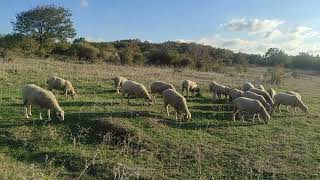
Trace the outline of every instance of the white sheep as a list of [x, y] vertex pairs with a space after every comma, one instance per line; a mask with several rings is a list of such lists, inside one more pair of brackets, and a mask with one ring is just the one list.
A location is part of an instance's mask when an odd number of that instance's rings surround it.
[[245, 82], [243, 85], [243, 91], [247, 91], [252, 88], [254, 88], [254, 85], [253, 84], [249, 82]]
[[280, 107], [280, 105], [285, 105], [293, 107], [293, 114], [295, 113], [296, 109], [295, 107], [297, 107], [301, 109], [304, 112], [308, 114], [308, 107], [295, 95], [293, 95], [285, 93], [277, 93], [274, 97], [275, 101], [274, 102], [274, 112], [276, 108], [280, 112], [281, 112]]
[[244, 97], [257, 100], [261, 102], [261, 103], [266, 109], [267, 110], [270, 112], [274, 111], [273, 110], [272, 107], [266, 100], [262, 95], [259, 95], [255, 93], [250, 91], [247, 91], [243, 93], [242, 96], [243, 97]]
[[[191, 114], [188, 109], [187, 103], [185, 98], [175, 90], [171, 89], [166, 89], [168, 90], [163, 91], [162, 96], [163, 94], [164, 107], [166, 110], [168, 116], [170, 116], [169, 114], [168, 105], [170, 105], [175, 109], [176, 113], [176, 119], [179, 120], [177, 119], [181, 120], [183, 115], [183, 119], [186, 120], [192, 119], [191, 118]], [[179, 119], [178, 117], [179, 115]]]
[[[49, 122], [51, 119], [50, 115], [50, 111], [53, 110], [55, 111], [57, 116], [59, 120], [64, 120], [64, 112], [59, 105], [59, 104], [52, 92], [44, 89], [36, 85], [32, 84], [28, 84], [23, 87], [22, 90], [23, 103], [25, 107], [25, 112], [26, 118], [29, 118], [29, 116], [32, 116], [31, 110], [31, 106], [34, 105], [39, 107], [43, 109], [47, 109], [48, 117]], [[42, 119], [41, 115], [41, 111], [39, 115], [41, 120]]]
[[253, 92], [259, 95], [262, 95], [271, 106], [273, 106], [274, 102], [273, 100], [267, 92], [257, 88], [252, 88], [248, 90], [252, 92]]
[[230, 91], [229, 95], [231, 100], [234, 100], [240, 97], [242, 97], [242, 94], [245, 93], [241, 90], [234, 88], [233, 87]]
[[266, 90], [262, 84], [260, 84], [259, 87], [260, 90], [266, 91]]
[[218, 84], [217, 82], [216, 84], [212, 85], [212, 92], [213, 100], [215, 100], [216, 96], [220, 99], [221, 99], [222, 95], [226, 96], [224, 97], [227, 98], [230, 92], [230, 88], [226, 86]]
[[259, 121], [261, 121], [259, 115], [261, 115], [265, 122], [268, 122], [270, 120], [270, 116], [264, 107], [261, 103], [261, 102], [257, 100], [244, 97], [239, 97], [233, 101], [234, 108], [233, 115], [233, 121], [235, 121], [235, 114], [236, 116], [237, 112], [244, 123], [244, 119], [243, 117], [245, 113], [247, 113], [251, 115], [253, 115], [253, 123], [257, 114], [258, 116]]
[[162, 93], [164, 90], [171, 89], [175, 90], [174, 86], [171, 84], [161, 81], [156, 81], [152, 83], [151, 86], [151, 94], [153, 98], [153, 101], [156, 102], [156, 96], [157, 94], [162, 95]]
[[267, 91], [271, 98], [274, 99], [274, 94], [275, 96], [276, 92], [273, 88], [268, 88], [268, 90]]
[[188, 80], [184, 80], [182, 83], [182, 94], [183, 96], [185, 90], [186, 92], [187, 97], [189, 97], [189, 91], [191, 92], [194, 97], [195, 93], [194, 95], [195, 91], [198, 95], [200, 93], [200, 89], [197, 84], [198, 83]]
[[74, 88], [70, 82], [66, 80], [59, 77], [53, 76], [52, 76], [48, 78], [47, 82], [48, 86], [48, 90], [50, 91], [55, 90], [63, 91], [64, 93], [66, 98], [68, 98], [68, 94], [71, 94], [71, 96], [74, 100], [76, 96], [76, 93], [74, 89]]
[[114, 85], [116, 89], [116, 92], [119, 93], [119, 88], [121, 88], [123, 83], [129, 79], [126, 79], [126, 78], [119, 76], [117, 76], [111, 79], [114, 81]]
[[122, 99], [126, 94], [127, 96], [128, 102], [130, 105], [130, 99], [131, 97], [140, 98], [144, 98], [144, 100], [148, 100], [151, 104], [152, 103], [152, 99], [147, 90], [145, 86], [137, 82], [130, 80], [126, 80], [122, 85]]
[[[286, 91], [288, 92], [284, 92], [288, 94], [298, 96], [296, 97], [300, 100], [302, 100], [301, 97], [302, 96], [298, 93], [293, 91]], [[288, 108], [290, 106], [286, 106], [286, 110], [289, 111]], [[295, 112], [296, 110], [298, 108], [295, 108]]]

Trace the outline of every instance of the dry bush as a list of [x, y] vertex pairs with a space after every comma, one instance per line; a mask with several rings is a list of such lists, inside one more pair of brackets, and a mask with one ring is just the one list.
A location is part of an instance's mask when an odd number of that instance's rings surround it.
[[284, 83], [285, 77], [285, 70], [282, 66], [278, 66], [274, 68], [271, 72], [270, 84], [274, 84], [279, 85]]
[[109, 143], [119, 145], [128, 145], [129, 143], [129, 147], [133, 150], [139, 150], [137, 151], [146, 150], [150, 150], [152, 146], [151, 147], [152, 143], [150, 137], [145, 134], [141, 129], [137, 128], [130, 123], [130, 122], [125, 120], [122, 118], [104, 118], [96, 120], [96, 132], [102, 135], [103, 136], [103, 140], [105, 143]]

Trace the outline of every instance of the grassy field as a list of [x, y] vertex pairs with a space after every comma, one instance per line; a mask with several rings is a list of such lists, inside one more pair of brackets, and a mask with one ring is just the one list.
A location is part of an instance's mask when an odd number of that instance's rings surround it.
[[[161, 68], [125, 67], [101, 64], [97, 65], [75, 64], [46, 60], [17, 59], [11, 63], [0, 63], [0, 179], [90, 179], [125, 178], [166, 179], [170, 178], [181, 179], [285, 179], [320, 179], [320, 123], [319, 119], [320, 77], [315, 75], [304, 75], [300, 78], [287, 77], [284, 85], [274, 87], [278, 91], [293, 90], [301, 93], [304, 102], [309, 108], [310, 114], [305, 115], [300, 112], [293, 116], [288, 112], [274, 113], [268, 125], [258, 122], [230, 121], [232, 108], [228, 102], [222, 101], [213, 103], [209, 98], [207, 82], [213, 80], [236, 88], [246, 81], [260, 83], [264, 80], [267, 69], [261, 68], [252, 68], [246, 73], [235, 73], [232, 68], [225, 74], [209, 73], [186, 70], [179, 72], [169, 68]], [[187, 100], [193, 118], [193, 122], [183, 123], [176, 122], [173, 116], [167, 117], [160, 98], [155, 106], [142, 106], [142, 100], [132, 100], [133, 104], [129, 106], [113, 88], [110, 79], [117, 74], [144, 83], [149, 89], [151, 81], [160, 80], [172, 83], [180, 89], [181, 80], [188, 79], [198, 82], [203, 90], [201, 97], [194, 97]], [[63, 95], [55, 91], [56, 96], [65, 112], [65, 121], [61, 122], [55, 119], [50, 123], [38, 118], [38, 109], [33, 107], [33, 118], [25, 119], [20, 92], [22, 86], [30, 82], [45, 88], [48, 74], [55, 74], [71, 81], [80, 95], [76, 100], [66, 100]]]

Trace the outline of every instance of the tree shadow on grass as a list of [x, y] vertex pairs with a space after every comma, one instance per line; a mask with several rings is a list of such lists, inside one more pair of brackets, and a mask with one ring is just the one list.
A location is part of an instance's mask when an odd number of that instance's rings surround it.
[[205, 111], [219, 111], [217, 112], [224, 111], [231, 111], [233, 110], [233, 106], [231, 106], [227, 104], [216, 104], [214, 105], [209, 105], [195, 106], [191, 106], [190, 109], [195, 109]]
[[66, 102], [61, 102], [60, 104], [62, 107], [67, 106], [77, 107], [86, 106], [109, 106], [118, 105], [121, 103], [119, 102], [100, 102], [84, 101], [68, 101]]

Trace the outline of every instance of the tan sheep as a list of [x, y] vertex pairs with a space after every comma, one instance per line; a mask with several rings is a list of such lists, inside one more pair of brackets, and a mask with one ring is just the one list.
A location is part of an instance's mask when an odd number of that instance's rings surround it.
[[74, 89], [74, 88], [70, 82], [59, 77], [53, 76], [52, 76], [48, 78], [47, 82], [48, 86], [48, 90], [50, 91], [55, 90], [63, 91], [65, 95], [66, 98], [68, 98], [68, 94], [71, 94], [71, 96], [74, 100], [76, 96], [76, 93]]
[[183, 96], [185, 90], [186, 92], [186, 96], [189, 97], [189, 91], [191, 92], [194, 97], [195, 94], [194, 93], [200, 94], [200, 89], [197, 84], [198, 83], [188, 80], [184, 80], [182, 83], [182, 94]]
[[266, 90], [262, 84], [260, 86], [259, 84], [259, 89], [265, 91], [266, 91]]
[[[286, 91], [288, 92], [284, 92], [288, 94], [298, 96], [296, 97], [300, 100], [302, 100], [301, 97], [302, 96], [298, 93], [293, 91]], [[286, 110], [289, 111], [288, 107], [290, 106], [286, 106]], [[295, 108], [295, 112], [297, 109], [298, 108]]]
[[253, 115], [253, 123], [255, 119], [255, 117], [257, 114], [258, 116], [259, 121], [261, 121], [259, 115], [261, 115], [265, 122], [268, 122], [270, 120], [270, 116], [267, 112], [263, 105], [262, 105], [260, 101], [257, 100], [244, 97], [239, 97], [233, 101], [234, 108], [233, 115], [233, 121], [235, 121], [235, 114], [236, 116], [237, 112], [244, 123], [244, 119], [243, 117], [245, 113], [247, 113], [251, 115]]
[[[31, 106], [34, 105], [39, 107], [43, 109], [47, 109], [48, 117], [49, 122], [51, 119], [50, 115], [50, 111], [53, 110], [55, 111], [57, 116], [59, 120], [64, 120], [64, 112], [59, 105], [59, 104], [52, 92], [41, 88], [42, 87], [37, 86], [33, 84], [28, 84], [23, 87], [22, 90], [23, 103], [25, 107], [25, 114], [28, 119], [30, 115], [31, 117], [32, 115], [31, 110]], [[42, 119], [41, 115], [41, 111], [39, 115], [41, 120]]]
[[273, 106], [274, 102], [273, 100], [267, 92], [256, 88], [252, 88], [248, 90], [252, 92], [253, 92], [259, 95], [262, 95], [271, 106]]
[[273, 110], [272, 106], [268, 103], [267, 102], [265, 98], [261, 95], [259, 95], [255, 93], [250, 91], [247, 91], [243, 93], [242, 96], [243, 97], [244, 97], [257, 100], [261, 102], [261, 103], [266, 109], [267, 110], [269, 111], [267, 112], [272, 112]]
[[243, 91], [247, 91], [252, 88], [254, 88], [254, 85], [253, 84], [249, 82], [245, 82], [243, 85]]
[[285, 105], [293, 107], [293, 109], [292, 113], [294, 114], [296, 110], [295, 106], [296, 107], [300, 108], [302, 111], [308, 114], [308, 108], [296, 95], [292, 95], [285, 93], [277, 93], [274, 97], [275, 101], [274, 106], [274, 112], [277, 108], [279, 112], [281, 112], [280, 107], [280, 105]]
[[241, 90], [234, 88], [233, 87], [230, 91], [230, 99], [233, 100], [238, 99], [236, 98], [242, 97], [242, 94], [245, 93]]
[[271, 98], [274, 99], [274, 94], [275, 96], [276, 92], [273, 88], [268, 88], [268, 90], [267, 91]]
[[222, 98], [222, 94], [223, 96], [224, 94], [225, 98], [228, 98], [228, 96], [230, 92], [230, 88], [226, 86], [222, 85], [216, 83], [213, 87], [212, 85], [212, 92], [213, 100], [215, 100], [216, 96], [220, 99]]
[[152, 83], [151, 86], [151, 94], [153, 98], [153, 101], [156, 102], [156, 96], [157, 94], [162, 95], [163, 91], [168, 89], [172, 89], [175, 90], [174, 86], [171, 84], [161, 81], [156, 81]]
[[191, 119], [191, 114], [188, 109], [187, 103], [185, 98], [175, 90], [169, 89], [166, 90], [162, 92], [163, 95], [164, 107], [166, 110], [168, 117], [169, 115], [168, 105], [170, 105], [175, 109], [176, 113], [176, 119], [181, 121], [182, 117], [182, 115], [184, 120], [188, 120]]
[[152, 99], [147, 90], [145, 86], [137, 82], [130, 80], [126, 80], [122, 85], [122, 99], [126, 94], [127, 96], [128, 102], [130, 105], [130, 99], [131, 97], [140, 98], [144, 98], [144, 100], [148, 100], [152, 105]]
[[112, 79], [114, 81], [114, 85], [116, 89], [116, 92], [119, 93], [119, 89], [121, 88], [123, 83], [129, 79], [126, 79], [126, 78], [119, 76], [117, 76]]

